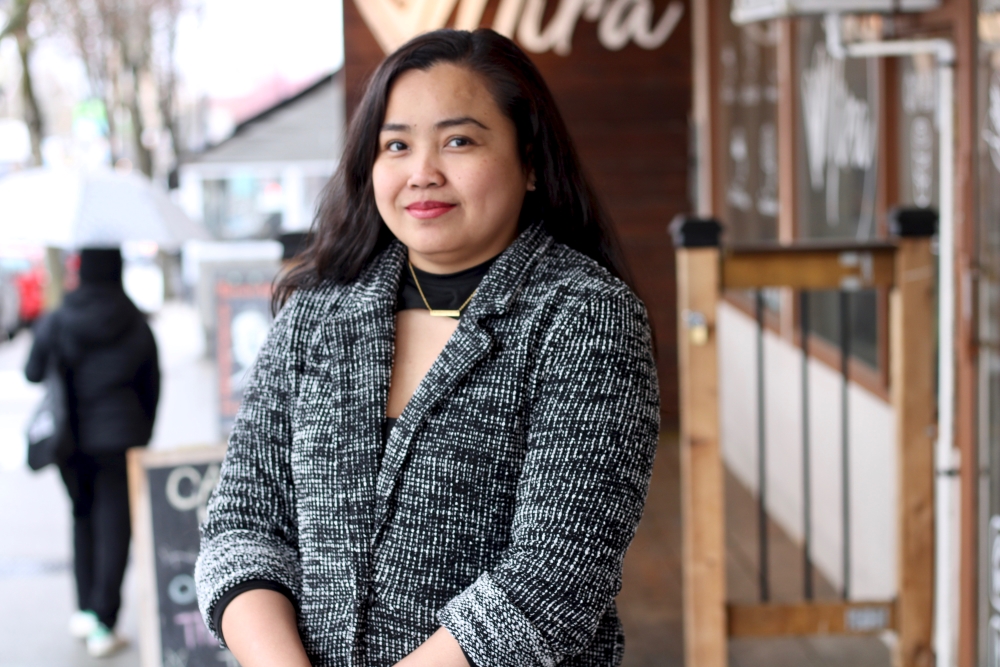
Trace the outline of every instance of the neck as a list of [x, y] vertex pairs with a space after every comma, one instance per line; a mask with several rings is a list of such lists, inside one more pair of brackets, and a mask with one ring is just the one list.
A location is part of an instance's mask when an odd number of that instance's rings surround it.
[[466, 251], [427, 254], [418, 252], [408, 247], [408, 260], [416, 268], [424, 272], [434, 274], [454, 274], [475, 267], [493, 259], [501, 254], [518, 237], [516, 229], [513, 237], [489, 245], [481, 250], [474, 253]]

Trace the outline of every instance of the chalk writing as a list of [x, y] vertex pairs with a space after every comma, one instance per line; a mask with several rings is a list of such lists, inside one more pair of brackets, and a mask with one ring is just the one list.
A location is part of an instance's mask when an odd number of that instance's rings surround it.
[[902, 83], [902, 97], [904, 113], [909, 117], [909, 137], [910, 177], [913, 203], [924, 208], [932, 204], [934, 181], [934, 156], [935, 140], [932, 117], [936, 109], [936, 78], [933, 68], [933, 62], [929, 56], [925, 58], [914, 58], [914, 69], [904, 72]]
[[188, 667], [189, 657], [188, 651], [184, 649], [173, 650], [168, 648], [165, 652], [163, 662], [164, 667]]
[[988, 90], [988, 105], [986, 121], [986, 126], [983, 130], [982, 136], [990, 151], [991, 160], [995, 168], [1000, 172], [1000, 80], [995, 73], [991, 78]]
[[772, 123], [767, 122], [760, 125], [758, 142], [759, 152], [759, 165], [764, 177], [757, 194], [756, 205], [758, 211], [761, 215], [773, 217], [777, 216], [779, 210], [778, 193], [778, 155], [776, 126]]
[[823, 45], [818, 43], [814, 51], [812, 61], [802, 74], [802, 98], [810, 178], [813, 189], [818, 190], [824, 187], [826, 167], [869, 169], [874, 161], [875, 133], [867, 101], [857, 98], [848, 89], [844, 73], [844, 60], [835, 59], [828, 55]]
[[[840, 224], [840, 177], [842, 169], [857, 169], [868, 171], [874, 165], [877, 129], [874, 124], [876, 120], [870, 109], [868, 101], [856, 97], [848, 88], [845, 76], [845, 60], [830, 57], [823, 44], [815, 45], [810, 65], [804, 68], [801, 81], [802, 111], [804, 117], [807, 153], [811, 186], [814, 191], [822, 191], [825, 187], [826, 209], [826, 221], [831, 227]], [[870, 216], [862, 216], [858, 229], [859, 236], [870, 221]], [[863, 195], [862, 205], [869, 200]]]
[[183, 628], [184, 635], [185, 647], [189, 650], [195, 649], [199, 646], [217, 646], [218, 642], [209, 632], [199, 611], [194, 611], [182, 612], [174, 615], [173, 620], [175, 624]]
[[730, 132], [730, 141], [729, 148], [730, 156], [733, 162], [733, 171], [730, 183], [727, 189], [727, 201], [734, 207], [742, 211], [749, 211], [752, 207], [752, 200], [750, 195], [747, 191], [747, 185], [749, 178], [749, 150], [744, 129], [735, 125]]
[[158, 556], [161, 561], [171, 567], [176, 568], [182, 565], [194, 565], [197, 559], [197, 552], [172, 549], [162, 545], [158, 550]]
[[197, 597], [194, 578], [188, 574], [179, 574], [173, 578], [168, 586], [168, 596], [175, 604], [182, 605], [186, 605], [194, 603]]

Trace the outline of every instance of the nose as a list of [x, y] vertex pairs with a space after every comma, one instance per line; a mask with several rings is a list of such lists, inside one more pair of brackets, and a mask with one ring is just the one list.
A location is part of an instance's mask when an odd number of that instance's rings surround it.
[[412, 189], [417, 189], [438, 187], [444, 184], [445, 179], [437, 160], [437, 156], [431, 151], [422, 151], [415, 155], [415, 160], [413, 166], [413, 170], [407, 182], [407, 186]]

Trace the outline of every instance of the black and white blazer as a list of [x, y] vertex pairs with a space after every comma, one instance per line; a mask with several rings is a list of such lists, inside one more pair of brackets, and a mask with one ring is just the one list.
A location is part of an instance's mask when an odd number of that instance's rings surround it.
[[625, 646], [613, 599], [620, 589], [622, 560], [642, 512], [658, 434], [658, 390], [647, 315], [641, 300], [594, 261], [555, 241], [537, 224], [524, 231], [490, 268], [454, 333], [405, 408], [383, 448], [382, 433], [392, 364], [397, 287], [405, 262], [405, 247], [395, 241], [350, 285], [327, 284], [297, 292], [281, 312], [255, 364], [204, 526], [196, 574], [200, 607], [213, 633], [212, 609], [229, 588], [250, 580], [269, 580], [286, 586], [296, 599], [300, 634], [314, 666], [388, 667], [412, 651], [443, 624], [478, 666], [618, 665]]

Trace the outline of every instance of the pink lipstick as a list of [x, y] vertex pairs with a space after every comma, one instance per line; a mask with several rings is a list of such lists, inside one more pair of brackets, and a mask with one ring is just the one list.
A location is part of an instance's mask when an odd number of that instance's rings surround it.
[[405, 208], [413, 217], [420, 219], [429, 219], [438, 217], [452, 210], [457, 205], [444, 202], [430, 200], [415, 202]]

